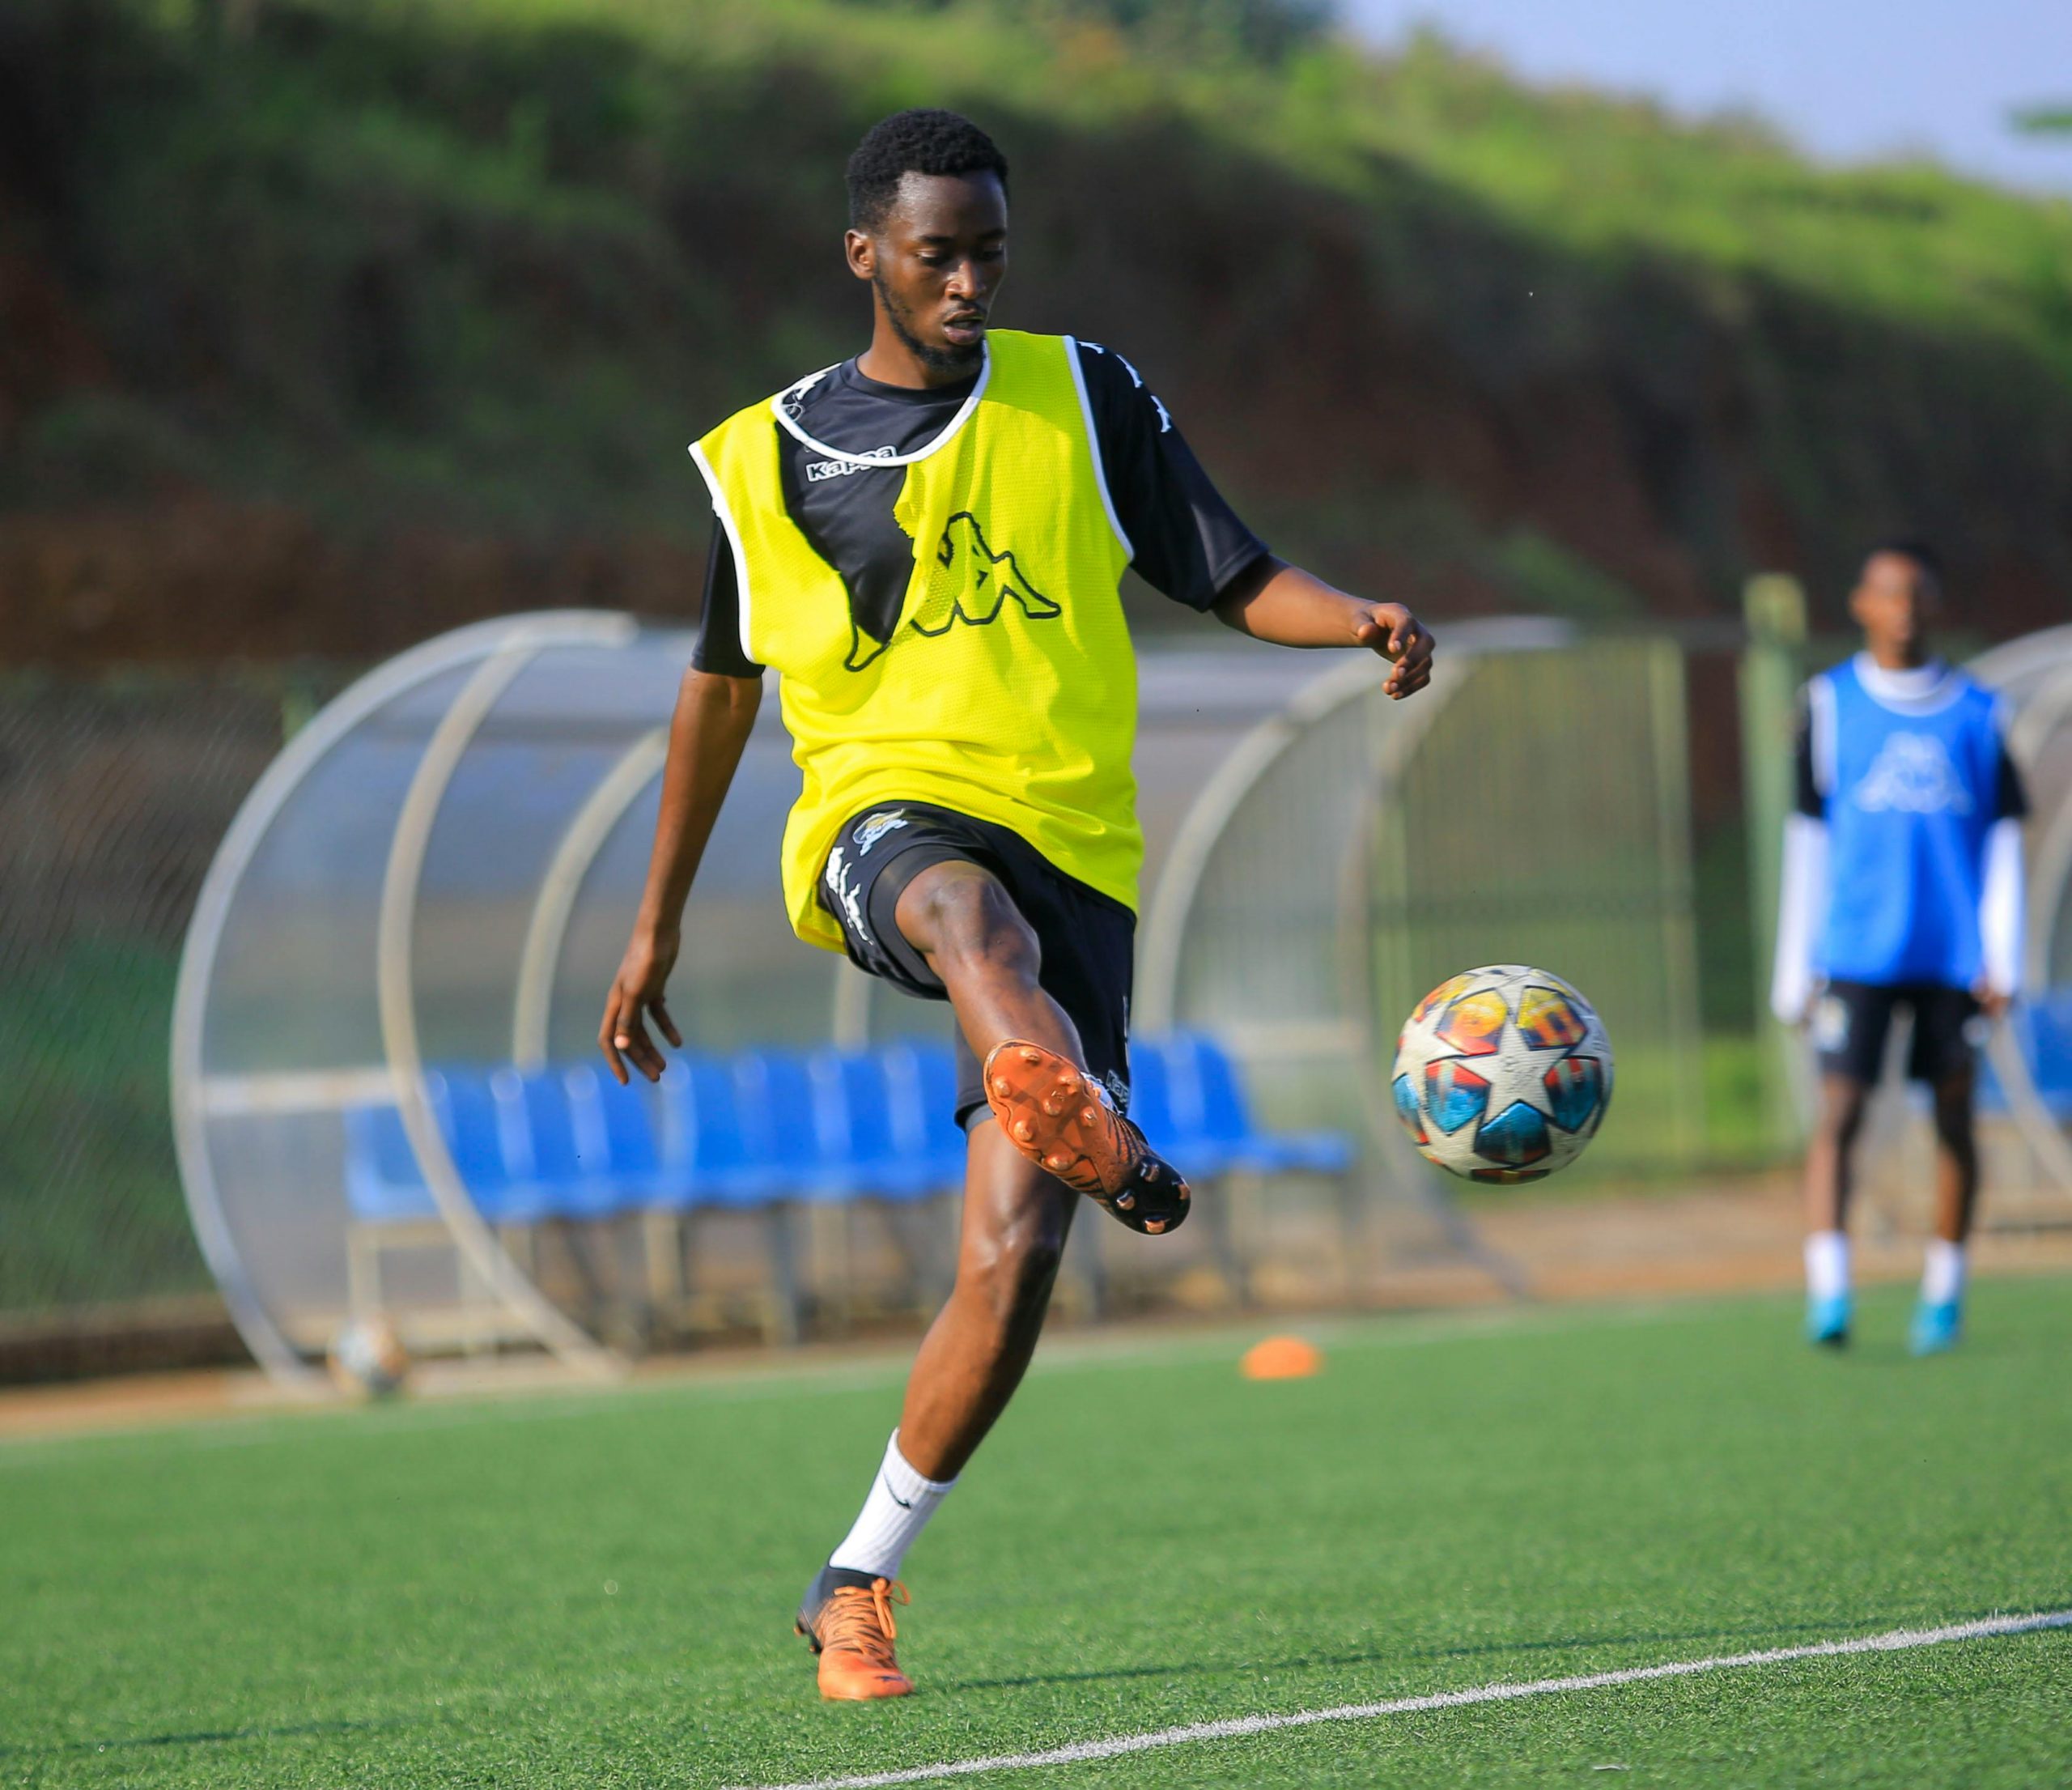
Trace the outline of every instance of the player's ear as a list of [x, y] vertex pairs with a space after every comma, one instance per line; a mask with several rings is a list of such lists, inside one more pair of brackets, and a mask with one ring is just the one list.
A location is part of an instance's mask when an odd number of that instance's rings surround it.
[[868, 281], [875, 272], [876, 244], [873, 238], [864, 232], [853, 228], [845, 233], [845, 256], [852, 275]]

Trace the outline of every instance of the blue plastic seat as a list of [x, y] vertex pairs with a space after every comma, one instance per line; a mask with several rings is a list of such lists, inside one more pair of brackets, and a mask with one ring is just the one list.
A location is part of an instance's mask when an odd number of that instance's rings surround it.
[[[482, 1072], [459, 1069], [427, 1074], [424, 1086], [428, 1104], [461, 1180], [480, 1215], [493, 1225], [536, 1222], [546, 1213], [534, 1190], [515, 1183], [511, 1171], [510, 1120]], [[346, 1154], [345, 1182], [349, 1205], [356, 1218], [367, 1222], [415, 1222], [437, 1218], [438, 1211], [394, 1105], [355, 1108], [346, 1113]]]
[[615, 1188], [620, 1206], [648, 1206], [668, 1203], [671, 1179], [662, 1163], [656, 1120], [656, 1095], [643, 1078], [624, 1086], [588, 1065], [580, 1065], [563, 1073], [570, 1119], [579, 1153], [584, 1160], [603, 1163], [603, 1172]]
[[427, 1081], [456, 1171], [478, 1211], [486, 1222], [498, 1225], [534, 1225], [551, 1214], [538, 1184], [513, 1174], [513, 1165], [527, 1160], [529, 1153], [519, 1076], [511, 1069], [488, 1071], [455, 1068]]
[[1329, 1174], [1344, 1173], [1351, 1165], [1354, 1155], [1350, 1141], [1342, 1134], [1330, 1132], [1267, 1133], [1258, 1129], [1233, 1059], [1212, 1039], [1199, 1033], [1182, 1035], [1178, 1042], [1191, 1064], [1199, 1086], [1204, 1133], [1234, 1159], [1259, 1170], [1302, 1170]]
[[[1187, 1139], [1182, 1137], [1173, 1109], [1170, 1074], [1165, 1050], [1157, 1040], [1132, 1040], [1129, 1061], [1130, 1099], [1128, 1113], [1154, 1147], [1180, 1167], [1179, 1156]], [[1199, 1165], [1182, 1166], [1182, 1171], [1201, 1174], [1208, 1171]]]
[[896, 1100], [902, 1137], [916, 1147], [928, 1166], [930, 1184], [943, 1191], [960, 1188], [964, 1181], [968, 1150], [967, 1135], [957, 1122], [957, 1080], [954, 1053], [949, 1045], [931, 1040], [903, 1040], [884, 1046], [888, 1078]]
[[1216, 1041], [1199, 1033], [1178, 1032], [1132, 1042], [1132, 1115], [1149, 1137], [1184, 1174], [1205, 1178], [1235, 1167], [1267, 1172], [1304, 1170], [1332, 1174], [1345, 1172], [1355, 1158], [1351, 1141], [1338, 1133], [1267, 1133], [1258, 1129], [1234, 1062]]
[[925, 1129], [911, 1122], [918, 1116], [918, 1087], [914, 1091], [915, 1112], [910, 1112], [891, 1052], [827, 1049], [813, 1052], [807, 1061], [823, 1156], [846, 1166], [856, 1192], [889, 1200], [911, 1200], [936, 1191], [940, 1180], [927, 1156]]
[[436, 1219], [437, 1207], [422, 1176], [396, 1106], [382, 1105], [349, 1108], [344, 1115], [346, 1143], [344, 1184], [349, 1210], [355, 1220], [371, 1224], [408, 1223]]
[[[2061, 1121], [2072, 1118], [2072, 990], [2057, 989], [2036, 999], [2015, 1003], [2006, 1021], [2017, 1048], [2027, 1065], [2034, 1087], [2044, 1108]], [[1989, 1055], [1981, 1054], [1979, 1102], [1986, 1111], [2006, 1111], [2007, 1097]]]
[[1186, 1035], [1172, 1034], [1132, 1040], [1130, 1060], [1132, 1088], [1131, 1115], [1153, 1144], [1183, 1175], [1199, 1181], [1223, 1173], [1234, 1164], [1228, 1142], [1213, 1135], [1205, 1111], [1204, 1085]]
[[491, 1078], [492, 1097], [496, 1100], [512, 1184], [549, 1218], [592, 1220], [609, 1217], [629, 1203], [628, 1195], [613, 1178], [605, 1150], [578, 1133], [569, 1096], [568, 1078], [579, 1071], [546, 1070], [523, 1074], [514, 1069], [499, 1069]]
[[2031, 1063], [2038, 1091], [2053, 1113], [2061, 1119], [2072, 1115], [2072, 991], [2058, 991], [2025, 1010], [2030, 1014]]
[[832, 1128], [832, 1117], [816, 1096], [813, 1075], [805, 1056], [792, 1050], [769, 1048], [745, 1052], [733, 1060], [733, 1074], [743, 1137], [751, 1162], [764, 1168], [781, 1197], [807, 1201], [839, 1201], [854, 1197], [862, 1185], [854, 1167], [841, 1154], [841, 1139]]
[[766, 1204], [783, 1192], [770, 1164], [754, 1155], [745, 1133], [733, 1065], [726, 1060], [689, 1055], [674, 1060], [661, 1079], [661, 1125], [658, 1140], [661, 1176], [656, 1193], [660, 1203], [678, 1208], [707, 1205], [742, 1207]]

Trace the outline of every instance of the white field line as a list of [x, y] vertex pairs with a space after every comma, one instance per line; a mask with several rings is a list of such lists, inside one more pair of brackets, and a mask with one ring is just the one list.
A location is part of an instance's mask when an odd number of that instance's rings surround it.
[[911, 1768], [758, 1787], [756, 1790], [867, 1790], [982, 1774], [1102, 1760], [1155, 1749], [1306, 1726], [1427, 1711], [1814, 1658], [1902, 1651], [1941, 1644], [2072, 1626], [2072, 1609], [2031, 1615], [1998, 1617], [1931, 1629], [1899, 1629], [1870, 1636], [1525, 1682], [1504, 1682], [1376, 1703], [1206, 1722], [1070, 1745], [1042, 1751], [984, 1757]]

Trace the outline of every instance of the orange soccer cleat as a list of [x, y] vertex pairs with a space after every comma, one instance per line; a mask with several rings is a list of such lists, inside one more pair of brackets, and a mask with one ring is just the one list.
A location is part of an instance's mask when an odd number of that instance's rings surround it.
[[1151, 1235], [1177, 1228], [1187, 1215], [1191, 1195], [1186, 1180], [1153, 1151], [1139, 1127], [1115, 1111], [1106, 1090], [1072, 1061], [1038, 1044], [1008, 1040], [988, 1052], [983, 1071], [987, 1102], [1012, 1143], [1029, 1159], [1094, 1201], [1131, 1229]]
[[823, 1698], [838, 1700], [868, 1700], [907, 1695], [915, 1690], [912, 1682], [899, 1669], [893, 1647], [898, 1634], [890, 1605], [911, 1601], [905, 1587], [899, 1583], [830, 1566], [822, 1569], [808, 1590], [795, 1623], [796, 1631], [807, 1637], [818, 1659], [818, 1687]]

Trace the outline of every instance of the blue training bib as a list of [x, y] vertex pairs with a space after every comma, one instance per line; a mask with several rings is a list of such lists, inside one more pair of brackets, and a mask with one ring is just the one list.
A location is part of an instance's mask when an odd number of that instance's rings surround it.
[[1829, 979], [1888, 985], [1917, 982], [1968, 989], [1983, 970], [1979, 921], [1986, 837], [1996, 816], [2002, 747], [1994, 695], [1955, 670], [1920, 699], [1888, 704], [1869, 692], [1852, 661], [1811, 680], [1816, 778], [1824, 793], [1829, 838], [1828, 913], [1815, 955], [1817, 968]]

